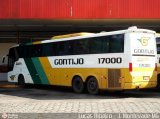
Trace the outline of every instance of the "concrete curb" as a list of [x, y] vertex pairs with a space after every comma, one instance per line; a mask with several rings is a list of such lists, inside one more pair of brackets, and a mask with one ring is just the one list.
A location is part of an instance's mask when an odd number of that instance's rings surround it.
[[18, 87], [16, 84], [7, 82], [0, 82], [0, 88], [13, 88]]

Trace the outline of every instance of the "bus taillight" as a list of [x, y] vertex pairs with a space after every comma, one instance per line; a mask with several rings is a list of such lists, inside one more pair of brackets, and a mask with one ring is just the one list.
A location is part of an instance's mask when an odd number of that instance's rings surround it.
[[129, 71], [132, 72], [132, 63], [129, 63]]

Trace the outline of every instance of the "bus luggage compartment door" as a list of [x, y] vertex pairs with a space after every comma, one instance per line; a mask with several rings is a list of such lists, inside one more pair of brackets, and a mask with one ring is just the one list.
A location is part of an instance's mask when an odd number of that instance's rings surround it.
[[121, 72], [120, 69], [108, 69], [108, 88], [120, 88], [121, 86], [121, 82], [120, 84], [119, 80], [121, 76]]

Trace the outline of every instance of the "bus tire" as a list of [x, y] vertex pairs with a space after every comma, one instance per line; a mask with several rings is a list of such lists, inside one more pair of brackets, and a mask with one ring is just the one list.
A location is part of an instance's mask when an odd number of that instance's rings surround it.
[[94, 77], [90, 77], [87, 82], [87, 89], [88, 93], [94, 95], [98, 94], [99, 90], [98, 82], [96, 78]]
[[78, 93], [82, 93], [84, 90], [84, 84], [82, 78], [78, 76], [77, 76], [73, 78], [72, 84], [72, 88], [74, 92]]
[[24, 77], [23, 75], [19, 75], [18, 80], [18, 86], [22, 88], [26, 87], [25, 86], [25, 82]]

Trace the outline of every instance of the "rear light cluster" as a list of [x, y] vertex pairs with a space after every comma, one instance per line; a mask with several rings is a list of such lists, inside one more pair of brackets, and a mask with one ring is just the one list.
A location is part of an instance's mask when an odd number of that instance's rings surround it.
[[129, 63], [129, 71], [132, 72], [132, 63]]
[[[132, 63], [129, 63], [129, 71], [132, 72]], [[155, 71], [157, 71], [157, 63], [155, 63]]]

